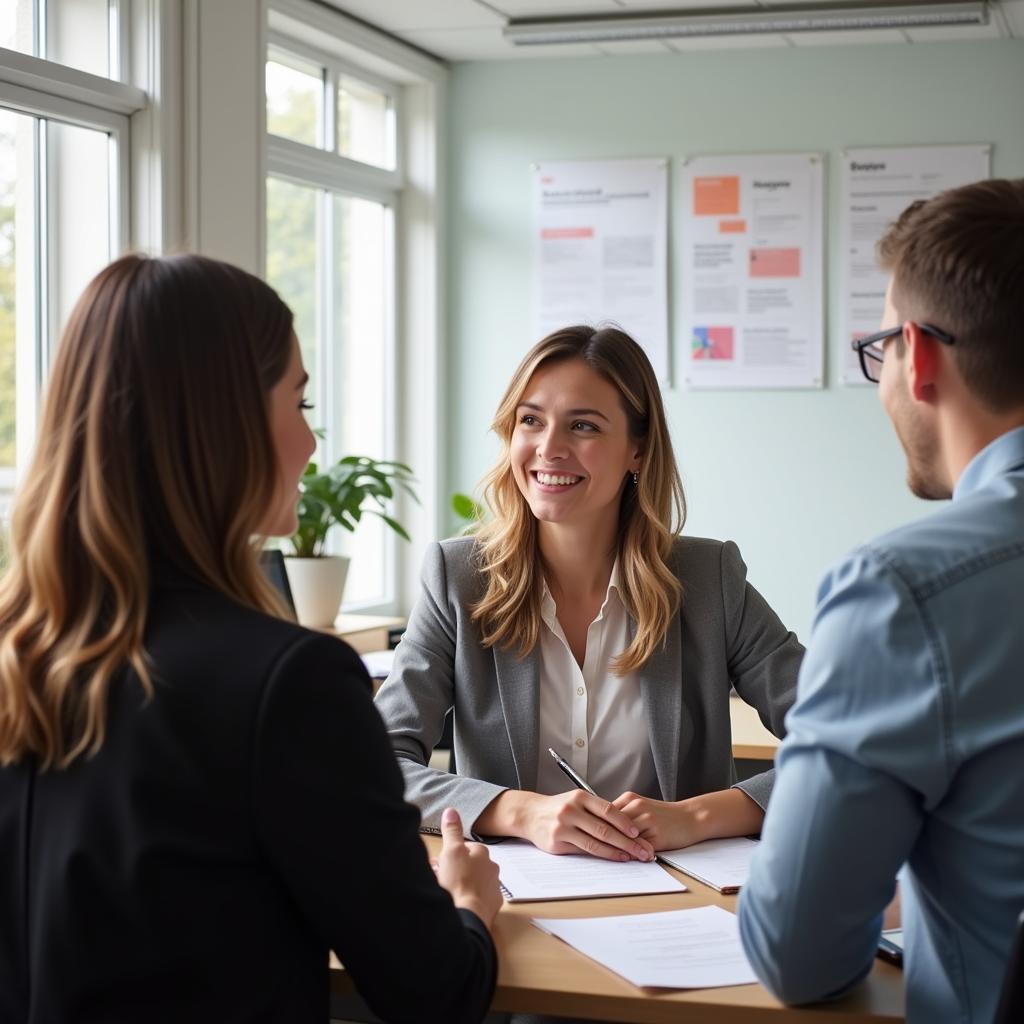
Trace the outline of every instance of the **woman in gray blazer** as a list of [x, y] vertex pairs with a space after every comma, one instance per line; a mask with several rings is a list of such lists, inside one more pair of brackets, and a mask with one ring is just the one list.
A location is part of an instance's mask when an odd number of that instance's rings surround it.
[[[737, 784], [731, 749], [729, 687], [757, 709], [764, 724], [781, 738], [784, 716], [793, 700], [803, 648], [747, 580], [745, 567], [735, 543], [680, 537], [685, 502], [655, 375], [641, 347], [620, 330], [571, 327], [551, 334], [526, 354], [499, 407], [493, 427], [503, 442], [502, 457], [484, 482], [491, 517], [472, 536], [433, 544], [426, 554], [420, 596], [377, 702], [405, 777], [407, 798], [421, 809], [424, 829], [437, 830], [443, 808], [454, 805], [471, 834], [522, 837], [555, 854], [584, 851], [611, 859], [651, 859], [654, 850], [759, 831], [772, 785], [772, 770]], [[427, 765], [449, 709], [454, 709], [455, 776]], [[548, 754], [558, 752], [597, 794], [573, 786]]]

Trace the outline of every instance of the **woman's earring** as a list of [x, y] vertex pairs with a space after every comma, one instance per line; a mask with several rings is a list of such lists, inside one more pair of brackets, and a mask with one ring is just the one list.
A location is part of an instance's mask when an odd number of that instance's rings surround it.
[[634, 486], [638, 486], [638, 472], [634, 471], [632, 475], [632, 479]]

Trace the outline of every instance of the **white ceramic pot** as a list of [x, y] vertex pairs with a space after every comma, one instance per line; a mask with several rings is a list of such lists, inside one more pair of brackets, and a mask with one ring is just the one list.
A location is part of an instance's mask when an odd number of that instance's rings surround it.
[[314, 628], [331, 626], [337, 617], [342, 599], [350, 561], [347, 556], [328, 556], [317, 558], [300, 558], [289, 556], [284, 559], [298, 620], [301, 625]]

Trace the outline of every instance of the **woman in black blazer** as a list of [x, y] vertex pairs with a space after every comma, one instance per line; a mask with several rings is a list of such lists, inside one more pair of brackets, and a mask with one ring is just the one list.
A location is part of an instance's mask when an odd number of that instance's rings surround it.
[[432, 872], [418, 834], [419, 814], [403, 801], [402, 780], [371, 699], [366, 671], [346, 644], [283, 620], [278, 600], [259, 570], [252, 537], [292, 532], [297, 482], [314, 444], [302, 415], [305, 377], [288, 307], [259, 279], [215, 260], [188, 256], [165, 259], [121, 258], [97, 276], [72, 314], [53, 372], [34, 461], [13, 514], [13, 562], [0, 586], [0, 1024], [115, 1022], [325, 1022], [329, 1014], [328, 949], [335, 950], [374, 1012], [389, 1020], [477, 1021], [489, 1005], [497, 968], [489, 928], [500, 903], [496, 870], [481, 847], [464, 844], [457, 816], [448, 812], [444, 850]]

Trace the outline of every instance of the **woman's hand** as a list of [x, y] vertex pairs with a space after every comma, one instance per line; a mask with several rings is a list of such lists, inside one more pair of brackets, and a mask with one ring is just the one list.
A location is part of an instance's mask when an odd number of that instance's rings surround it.
[[764, 818], [764, 811], [740, 789], [730, 789], [700, 796], [677, 802], [666, 802], [644, 797], [632, 792], [626, 792], [613, 801], [614, 806], [628, 816], [639, 830], [640, 836], [651, 844], [654, 850], [667, 850], [685, 847], [708, 839], [747, 835], [759, 832]]
[[651, 844], [654, 850], [678, 849], [700, 841], [704, 838], [693, 815], [685, 806], [686, 802], [667, 802], [644, 797], [632, 792], [626, 792], [613, 801], [614, 806], [628, 816], [639, 830], [640, 836]]
[[432, 862], [439, 882], [451, 895], [456, 907], [473, 911], [489, 929], [503, 901], [498, 882], [499, 874], [498, 866], [491, 860], [485, 846], [479, 843], [466, 843], [458, 811], [447, 807], [442, 814], [442, 850], [437, 860]]
[[525, 837], [540, 849], [556, 854], [576, 854], [582, 852], [604, 859], [622, 861], [634, 859], [644, 861], [653, 860], [653, 849], [650, 843], [639, 837], [640, 830], [631, 819], [607, 801], [582, 790], [573, 791], [552, 796], [530, 795], [535, 797], [525, 820]]
[[494, 836], [511, 836], [525, 839], [546, 852], [557, 854], [587, 853], [607, 860], [626, 861], [633, 859], [647, 861], [654, 859], [651, 843], [639, 837], [639, 829], [628, 816], [603, 799], [581, 790], [548, 796], [526, 791], [505, 790], [477, 818], [474, 829], [478, 834]]

